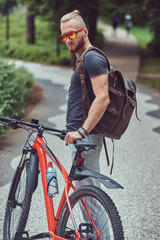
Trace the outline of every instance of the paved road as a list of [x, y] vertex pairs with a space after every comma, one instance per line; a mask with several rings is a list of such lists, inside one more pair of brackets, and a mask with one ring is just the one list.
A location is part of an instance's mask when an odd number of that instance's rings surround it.
[[[113, 199], [120, 213], [123, 223], [126, 240], [160, 240], [160, 182], [159, 178], [160, 160], [159, 162], [160, 154], [159, 144], [160, 136], [158, 131], [159, 125], [159, 93], [155, 91], [149, 90], [138, 84], [138, 91], [137, 95], [138, 103], [138, 112], [142, 122], [138, 122], [134, 115], [129, 126], [129, 127], [120, 141], [115, 141], [115, 163], [112, 178], [124, 186], [124, 190], [105, 190]], [[39, 83], [45, 88], [44, 93], [44, 97], [40, 105], [35, 108], [30, 117], [39, 117], [44, 121], [53, 125], [60, 129], [64, 128], [65, 122], [66, 94], [69, 84], [69, 80], [71, 73], [71, 69], [63, 68], [54, 66], [54, 67], [37, 64], [23, 63], [17, 60], [16, 65], [24, 65], [32, 72]], [[125, 32], [119, 31], [116, 39], [111, 38], [111, 29], [101, 25], [104, 29], [107, 39], [105, 50], [110, 59], [111, 65], [116, 68], [119, 68], [126, 75], [131, 78], [136, 79], [139, 61], [137, 45], [135, 40], [132, 36], [126, 37]], [[40, 231], [46, 231], [43, 197], [41, 193], [41, 184], [38, 188], [32, 203], [38, 203], [38, 208], [35, 204], [29, 220], [28, 228], [37, 231], [40, 226]], [[70, 166], [70, 157], [68, 149], [62, 141], [58, 140], [51, 136], [47, 136], [48, 142], [51, 147], [59, 158], [64, 157], [65, 152], [63, 163], [68, 170]], [[0, 239], [2, 239], [2, 225], [5, 203], [9, 186], [8, 176], [0, 188], [0, 200], [1, 204], [0, 209]], [[17, 162], [17, 157], [20, 153], [17, 149], [15, 140], [13, 144], [12, 139], [6, 145], [3, 151], [2, 150], [4, 160], [4, 155], [16, 157], [11, 162], [11, 168], [14, 169]], [[101, 153], [101, 165], [102, 173], [109, 175], [110, 170], [107, 166], [104, 152]], [[108, 140], [109, 155], [112, 156], [112, 143]], [[59, 185], [61, 191], [63, 182], [59, 176]], [[16, 149], [14, 152], [12, 146]], [[24, 137], [20, 134], [19, 136]]]

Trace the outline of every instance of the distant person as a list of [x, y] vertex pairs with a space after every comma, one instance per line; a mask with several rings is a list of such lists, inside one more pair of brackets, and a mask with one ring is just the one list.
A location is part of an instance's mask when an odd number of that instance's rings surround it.
[[131, 27], [132, 27], [132, 19], [130, 15], [126, 15], [125, 18], [124, 24], [127, 32], [127, 35], [129, 35]]
[[116, 16], [114, 16], [112, 20], [113, 36], [114, 37], [116, 37], [116, 30], [118, 26], [120, 21], [118, 17]]

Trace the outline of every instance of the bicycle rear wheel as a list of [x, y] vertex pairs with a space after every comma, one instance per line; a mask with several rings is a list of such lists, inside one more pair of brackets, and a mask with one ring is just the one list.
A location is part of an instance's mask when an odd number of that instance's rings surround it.
[[[115, 205], [109, 196], [105, 192], [98, 188], [93, 186], [85, 186], [78, 189], [71, 195], [70, 200], [77, 227], [81, 235], [81, 239], [88, 240], [97, 240], [97, 235], [93, 225], [92, 224], [84, 207], [81, 200], [83, 199], [87, 206], [97, 229], [99, 230], [100, 236], [100, 240], [124, 240], [124, 236], [122, 224], [119, 214]], [[75, 233], [67, 204], [65, 204], [62, 210], [59, 222], [57, 229], [57, 235], [64, 237], [67, 239], [76, 239]]]
[[[29, 170], [30, 162], [26, 161], [23, 167], [20, 178], [18, 184], [13, 201], [10, 203], [7, 202], [5, 216], [4, 221], [3, 236], [3, 240], [7, 240], [22, 239], [20, 238], [15, 238], [16, 234], [17, 233], [24, 232], [27, 221], [31, 203], [32, 193], [29, 192], [27, 186], [27, 178]], [[11, 188], [13, 188], [14, 184], [11, 184]], [[14, 176], [13, 180], [13, 182], [15, 178]], [[17, 173], [16, 171], [15, 176]], [[9, 190], [12, 191], [12, 189]]]

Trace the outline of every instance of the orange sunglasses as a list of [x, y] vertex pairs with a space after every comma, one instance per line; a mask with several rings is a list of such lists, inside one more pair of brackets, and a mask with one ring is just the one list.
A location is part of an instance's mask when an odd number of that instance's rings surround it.
[[59, 39], [63, 42], [65, 42], [67, 39], [67, 37], [72, 40], [73, 38], [74, 40], [77, 36], [77, 33], [83, 30], [85, 28], [81, 28], [81, 29], [74, 31], [71, 32], [67, 34], [63, 34], [59, 36]]

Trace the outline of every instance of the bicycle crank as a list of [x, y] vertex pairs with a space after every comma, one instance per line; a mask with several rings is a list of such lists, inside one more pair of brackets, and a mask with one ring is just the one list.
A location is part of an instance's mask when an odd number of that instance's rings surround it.
[[86, 223], [81, 223], [79, 226], [79, 230], [80, 234], [82, 237], [82, 239], [89, 240], [96, 240], [96, 239], [93, 235], [93, 228], [92, 224]]

